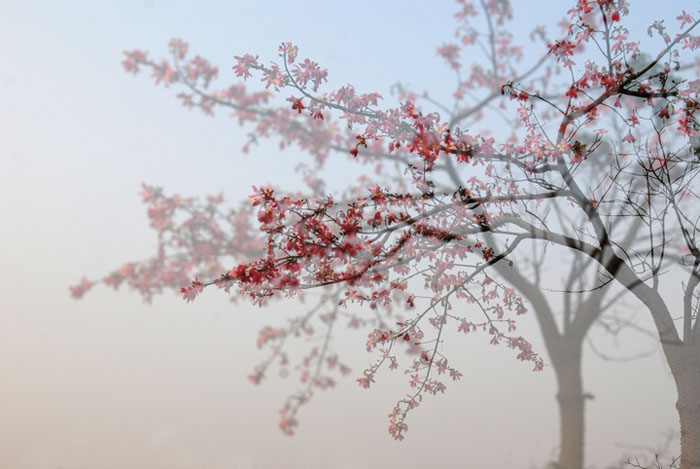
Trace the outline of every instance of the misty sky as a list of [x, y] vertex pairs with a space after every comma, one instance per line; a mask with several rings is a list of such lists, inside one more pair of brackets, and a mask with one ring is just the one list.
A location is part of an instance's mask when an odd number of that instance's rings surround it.
[[[156, 242], [138, 195], [142, 181], [188, 196], [223, 192], [231, 202], [248, 196], [251, 186], [269, 183], [293, 188], [298, 182], [292, 171], [302, 157], [293, 150], [280, 152], [275, 142], [265, 142], [243, 155], [240, 150], [248, 131], [222, 113], [213, 118], [183, 109], [170, 88], [155, 87], [147, 76], [127, 76], [120, 64], [124, 49], [144, 48], [153, 57], [165, 56], [170, 38], [183, 37], [192, 50], [220, 67], [220, 84], [233, 81], [233, 56], [248, 53], [276, 61], [279, 42], [290, 41], [330, 71], [330, 88], [352, 82], [358, 90], [387, 92], [398, 81], [443, 97], [456, 81], [435, 54], [435, 47], [452, 39], [454, 2], [379, 1], [217, 1], [195, 2], [153, 0], [112, 2], [0, 1], [0, 40], [3, 50], [0, 72], [0, 286], [0, 468], [172, 468], [541, 467], [556, 456], [558, 426], [553, 372], [531, 373], [531, 365], [517, 362], [506, 348], [491, 348], [485, 335], [457, 337], [446, 345], [464, 378], [411, 414], [407, 439], [399, 444], [387, 436], [387, 414], [408, 389], [404, 375], [383, 373], [373, 390], [361, 390], [354, 379], [374, 356], [364, 353], [365, 334], [348, 334], [336, 339], [354, 373], [300, 411], [301, 426], [295, 438], [284, 437], [277, 429], [278, 409], [297, 383], [273, 377], [257, 388], [246, 377], [265, 355], [254, 346], [259, 327], [282, 322], [299, 305], [279, 302], [266, 309], [230, 304], [223, 292], [210, 290], [191, 305], [169, 291], [146, 306], [136, 294], [98, 287], [78, 303], [69, 298], [68, 288], [82, 277], [97, 278], [127, 261], [152, 255]], [[595, 399], [588, 402], [587, 456], [592, 468], [616, 462], [626, 450], [641, 453], [664, 442], [667, 430], [676, 428], [674, 386], [659, 352], [629, 363], [605, 362], [586, 349], [583, 379]], [[559, 21], [569, 3], [550, 0], [533, 11], [519, 2], [518, 34], [527, 34], [534, 25]], [[618, 348], [598, 331], [595, 340], [606, 353], [622, 357], [654, 348], [654, 342], [641, 334], [623, 334]], [[521, 319], [521, 331], [543, 352], [532, 314]], [[653, 16], [632, 23], [643, 37]], [[327, 180], [344, 177], [331, 163]], [[649, 324], [642, 313], [634, 320]]]

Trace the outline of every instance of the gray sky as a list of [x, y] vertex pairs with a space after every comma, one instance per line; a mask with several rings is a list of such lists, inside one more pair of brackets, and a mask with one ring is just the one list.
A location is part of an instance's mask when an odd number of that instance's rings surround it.
[[[68, 288], [82, 276], [98, 277], [122, 263], [150, 255], [156, 243], [138, 196], [142, 180], [188, 196], [224, 192], [231, 202], [247, 196], [253, 183], [297, 184], [290, 174], [299, 159], [293, 151], [279, 153], [276, 143], [263, 143], [244, 156], [239, 151], [247, 132], [223, 114], [210, 118], [181, 108], [172, 91], [154, 87], [146, 76], [135, 78], [121, 71], [122, 50], [147, 49], [152, 57], [164, 56], [172, 36], [189, 40], [191, 50], [220, 65], [220, 84], [233, 80], [233, 56], [248, 52], [275, 61], [279, 42], [291, 41], [329, 70], [331, 87], [352, 83], [360, 90], [385, 92], [398, 80], [422, 89], [449, 89], [455, 81], [434, 53], [435, 47], [453, 38], [455, 4], [411, 1], [186, 2], [182, 1], [66, 2], [0, 0], [0, 42], [4, 47], [0, 75], [0, 211], [3, 215], [0, 236], [0, 466], [18, 468], [75, 468], [424, 467], [533, 467], [555, 457], [558, 427], [552, 370], [534, 374], [507, 350], [491, 348], [485, 336], [456, 337], [447, 346], [464, 377], [442, 396], [432, 397], [410, 417], [407, 440], [397, 444], [386, 434], [387, 413], [408, 388], [404, 376], [383, 374], [374, 390], [360, 390], [354, 379], [374, 356], [365, 355], [363, 334], [345, 335], [336, 344], [354, 370], [350, 377], [303, 409], [298, 435], [288, 439], [277, 430], [277, 410], [296, 383], [272, 378], [256, 388], [245, 377], [264, 355], [254, 347], [259, 326], [279, 323], [294, 305], [279, 303], [266, 310], [230, 305], [222, 292], [210, 291], [189, 305], [167, 293], [146, 307], [136, 295], [97, 288], [79, 303], [69, 299]], [[660, 355], [625, 364], [603, 362], [587, 350], [584, 377], [595, 398], [588, 406], [587, 455], [598, 468], [616, 460], [627, 445], [655, 446], [676, 423], [674, 388]], [[521, 8], [520, 35], [536, 25], [560, 19], [568, 3], [551, 1], [537, 8]], [[646, 339], [629, 334], [618, 351], [608, 344], [607, 350], [622, 356], [652, 346]], [[540, 341], [531, 316], [521, 319], [521, 329], [537, 347]], [[637, 24], [644, 36], [647, 22]]]

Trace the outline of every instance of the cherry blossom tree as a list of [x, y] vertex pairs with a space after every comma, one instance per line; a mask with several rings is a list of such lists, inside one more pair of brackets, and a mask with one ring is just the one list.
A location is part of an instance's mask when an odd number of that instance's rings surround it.
[[[266, 63], [249, 54], [235, 57], [234, 74], [244, 79], [259, 76], [265, 89], [250, 91], [242, 83], [218, 90], [208, 90], [219, 69], [199, 56], [187, 60], [188, 45], [180, 40], [171, 41], [172, 60], [156, 62], [139, 50], [126, 52], [126, 71], [150, 69], [156, 82], [184, 86], [179, 96], [184, 106], [208, 113], [225, 108], [242, 123], [255, 125], [247, 146], [264, 137], [277, 137], [312, 154], [314, 169], [302, 169], [309, 193], [290, 193], [270, 187], [256, 187], [248, 205], [226, 212], [221, 197], [209, 197], [205, 203], [165, 194], [145, 185], [143, 195], [161, 244], [157, 256], [148, 262], [127, 264], [101, 281], [116, 288], [125, 281], [147, 298], [167, 287], [179, 287], [188, 302], [212, 285], [262, 305], [277, 297], [298, 297], [321, 291], [318, 303], [286, 326], [262, 329], [258, 345], [270, 347], [270, 358], [257, 367], [250, 380], [260, 382], [273, 361], [289, 366], [283, 343], [296, 335], [315, 334], [314, 319], [324, 332], [322, 345], [311, 348], [299, 367], [303, 388], [288, 400], [281, 412], [281, 430], [291, 433], [297, 424], [296, 411], [318, 390], [334, 385], [329, 371], [350, 372], [328, 345], [339, 324], [370, 328], [366, 350], [376, 353], [376, 361], [357, 379], [361, 387], [373, 387], [379, 368], [405, 368], [411, 390], [390, 412], [389, 433], [398, 440], [404, 437], [407, 413], [421, 404], [424, 395], [445, 392], [444, 376], [456, 381], [461, 375], [440, 351], [450, 327], [463, 334], [484, 330], [495, 344], [505, 344], [540, 371], [544, 360], [516, 330], [515, 317], [526, 312], [524, 297], [534, 306], [558, 382], [562, 433], [561, 467], [583, 467], [583, 392], [580, 373], [581, 343], [591, 325], [617, 297], [603, 301], [610, 284], [617, 284], [647, 307], [677, 386], [681, 436], [681, 468], [700, 467], [700, 335], [697, 317], [700, 252], [697, 247], [698, 207], [694, 181], [698, 169], [697, 98], [700, 87], [693, 52], [700, 44], [700, 37], [693, 34], [698, 22], [683, 9], [673, 27], [651, 20], [648, 32], [652, 55], [642, 55], [642, 38], [634, 40], [625, 23], [630, 8], [625, 0], [576, 1], [557, 31], [534, 27], [530, 40], [541, 43], [542, 54], [532, 61], [507, 28], [513, 14], [508, 1], [482, 1], [478, 6], [465, 0], [460, 3], [456, 43], [439, 46], [438, 52], [459, 77], [451, 107], [398, 86], [399, 107], [382, 106], [379, 93], [360, 94], [350, 85], [324, 92], [328, 72], [310, 59], [299, 59], [299, 49], [287, 42], [280, 47], [280, 62]], [[556, 250], [574, 253], [567, 295], [578, 293], [576, 306], [565, 311], [560, 332], [538, 279], [525, 274], [539, 265], [527, 257], [540, 248], [546, 262]], [[357, 182], [328, 194], [317, 172], [335, 152], [371, 168]], [[581, 286], [577, 274], [594, 264], [599, 273], [594, 283]], [[482, 50], [487, 60], [462, 63], [471, 50]], [[96, 282], [84, 280], [71, 291], [78, 298]], [[493, 126], [491, 132], [468, 132], [477, 123]]]

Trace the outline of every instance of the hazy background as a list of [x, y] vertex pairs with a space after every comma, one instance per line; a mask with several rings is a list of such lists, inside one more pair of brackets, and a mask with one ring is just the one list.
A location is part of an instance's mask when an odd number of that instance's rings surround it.
[[[291, 171], [299, 160], [294, 151], [279, 152], [275, 143], [264, 143], [243, 156], [240, 151], [247, 132], [222, 113], [212, 119], [183, 109], [171, 90], [154, 87], [147, 76], [131, 77], [120, 66], [124, 49], [142, 48], [155, 58], [167, 55], [167, 42], [175, 36], [190, 41], [190, 53], [199, 53], [220, 66], [220, 84], [233, 80], [233, 56], [249, 52], [276, 61], [279, 42], [291, 41], [330, 72], [330, 87], [352, 82], [358, 90], [386, 92], [397, 81], [447, 94], [455, 79], [434, 53], [435, 47], [452, 39], [454, 2], [384, 1], [227, 1], [190, 2], [153, 0], [109, 2], [0, 1], [0, 274], [0, 468], [187, 468], [540, 467], [557, 455], [558, 427], [553, 372], [532, 373], [530, 364], [517, 363], [509, 350], [489, 346], [487, 336], [473, 335], [448, 344], [451, 360], [466, 375], [443, 396], [431, 397], [409, 417], [407, 439], [399, 444], [387, 436], [387, 414], [408, 388], [403, 374], [381, 375], [374, 390], [360, 390], [354, 379], [374, 356], [364, 353], [364, 334], [343, 335], [335, 344], [354, 371], [337, 389], [318, 395], [300, 414], [301, 426], [293, 439], [277, 431], [278, 409], [297, 383], [272, 377], [256, 388], [245, 377], [265, 355], [254, 347], [259, 326], [280, 323], [296, 305], [281, 303], [264, 310], [230, 305], [222, 291], [208, 291], [192, 305], [167, 292], [147, 306], [134, 294], [97, 287], [78, 303], [69, 299], [68, 288], [83, 276], [98, 278], [128, 260], [138, 260], [153, 253], [156, 243], [138, 196], [142, 180], [188, 196], [223, 192], [231, 202], [247, 196], [253, 184], [295, 185]], [[604, 362], [587, 349], [584, 364], [585, 388], [596, 396], [588, 405], [587, 457], [591, 467], [603, 467], [618, 460], [632, 446], [656, 447], [676, 425], [674, 387], [660, 355], [624, 364]], [[556, 22], [568, 8], [568, 1], [516, 3], [523, 35], [535, 25]], [[647, 338], [629, 333], [618, 350], [601, 341], [605, 351], [622, 356], [654, 346]], [[521, 329], [542, 352], [533, 316], [521, 319]], [[646, 35], [647, 18], [635, 34]]]

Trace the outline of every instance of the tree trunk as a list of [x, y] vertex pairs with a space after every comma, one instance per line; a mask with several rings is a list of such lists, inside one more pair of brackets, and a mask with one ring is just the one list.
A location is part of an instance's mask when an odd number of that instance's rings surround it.
[[678, 398], [676, 406], [679, 414], [681, 431], [681, 469], [700, 469], [700, 354], [697, 347], [685, 345], [674, 358], [673, 363], [669, 362], [678, 388]]
[[557, 398], [560, 415], [560, 444], [559, 469], [582, 469], [584, 460], [585, 400], [581, 371], [581, 345], [574, 343], [568, 343], [560, 349], [556, 359], [552, 360], [558, 383], [558, 391]]

